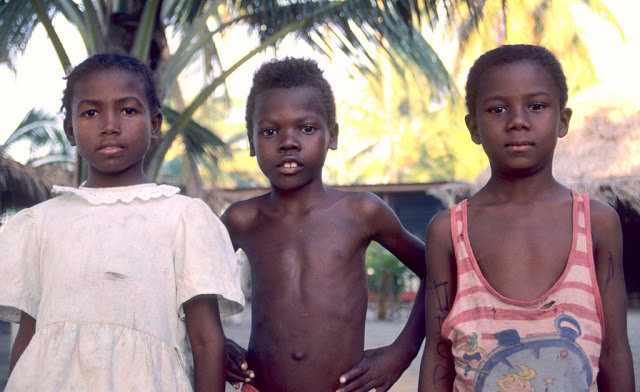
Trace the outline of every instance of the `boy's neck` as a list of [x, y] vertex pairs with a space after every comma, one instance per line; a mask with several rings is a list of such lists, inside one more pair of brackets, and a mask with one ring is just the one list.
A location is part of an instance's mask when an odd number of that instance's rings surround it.
[[317, 181], [295, 189], [282, 189], [272, 186], [269, 198], [274, 207], [283, 209], [289, 212], [296, 213], [300, 213], [308, 210], [324, 201], [330, 187], [326, 186], [322, 181]]

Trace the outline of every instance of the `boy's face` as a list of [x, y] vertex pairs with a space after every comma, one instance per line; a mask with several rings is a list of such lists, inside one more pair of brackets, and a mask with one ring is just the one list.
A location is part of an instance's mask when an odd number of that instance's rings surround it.
[[93, 178], [103, 178], [137, 173], [141, 170], [142, 162], [151, 138], [157, 136], [163, 118], [158, 112], [152, 115], [143, 84], [139, 77], [127, 71], [118, 69], [95, 70], [86, 75], [73, 86], [70, 118], [65, 119], [65, 132], [71, 144], [77, 146], [79, 154], [89, 163], [89, 177], [87, 183]]
[[327, 115], [317, 91], [310, 87], [296, 87], [270, 89], [258, 95], [253, 116], [253, 142], [251, 148], [251, 154], [256, 156], [261, 170], [269, 179], [273, 187], [284, 189], [293, 189], [321, 179], [322, 170], [328, 149], [337, 149], [338, 128], [337, 124], [327, 124]]
[[559, 101], [559, 89], [547, 71], [537, 64], [527, 61], [521, 61], [491, 68], [486, 72], [478, 89], [475, 116], [467, 115], [465, 120], [473, 141], [482, 145], [490, 161], [492, 170], [525, 173], [537, 172], [551, 165], [554, 151], [558, 137], [564, 137], [567, 133], [572, 111], [568, 108], [561, 109]]

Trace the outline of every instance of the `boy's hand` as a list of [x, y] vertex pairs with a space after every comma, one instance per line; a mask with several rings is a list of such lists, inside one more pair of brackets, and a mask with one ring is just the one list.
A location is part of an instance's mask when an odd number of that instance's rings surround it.
[[240, 383], [253, 381], [252, 380], [255, 376], [254, 372], [248, 369], [248, 365], [246, 361], [247, 351], [232, 340], [230, 339], [226, 339], [226, 351], [227, 355], [226, 368], [226, 380], [233, 385], [235, 389], [239, 389], [241, 384]]
[[336, 392], [366, 392], [375, 389], [376, 392], [381, 392], [388, 391], [393, 384], [397, 381], [408, 366], [405, 356], [399, 356], [393, 345], [365, 351], [363, 359], [352, 368], [340, 377], [340, 389]]

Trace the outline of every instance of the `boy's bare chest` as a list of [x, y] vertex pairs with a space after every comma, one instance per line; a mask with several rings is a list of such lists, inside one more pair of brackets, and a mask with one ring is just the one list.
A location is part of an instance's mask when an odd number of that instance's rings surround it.
[[253, 267], [284, 268], [311, 268], [315, 266], [339, 266], [356, 258], [364, 255], [365, 240], [362, 229], [357, 221], [338, 216], [322, 216], [322, 214], [316, 214], [305, 219], [267, 219], [255, 228], [247, 242], [245, 250]]
[[329, 314], [342, 318], [352, 315], [357, 308], [359, 315], [366, 305], [366, 275], [364, 258], [367, 242], [364, 231], [358, 222], [345, 215], [325, 215], [309, 216], [304, 219], [291, 219], [283, 218], [265, 219], [260, 226], [255, 229], [243, 248], [251, 264], [253, 300], [262, 305], [262, 314], [266, 315], [269, 310], [288, 309], [288, 316], [297, 323], [307, 319], [300, 315], [315, 314]]

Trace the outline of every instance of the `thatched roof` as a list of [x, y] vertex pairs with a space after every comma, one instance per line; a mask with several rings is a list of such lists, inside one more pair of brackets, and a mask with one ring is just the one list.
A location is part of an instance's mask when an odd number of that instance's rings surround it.
[[[554, 176], [565, 185], [578, 191], [589, 194], [590, 197], [604, 201], [614, 206], [619, 202], [640, 213], [640, 100], [600, 101], [586, 100], [569, 102], [573, 112], [569, 134], [558, 142], [554, 158]], [[430, 192], [445, 202], [467, 197], [479, 190], [489, 180], [490, 170], [487, 168], [481, 172], [473, 183], [466, 186], [457, 184], [442, 194]]]
[[573, 112], [569, 135], [559, 141], [554, 158], [554, 173], [559, 180], [569, 179], [573, 180], [582, 179], [588, 180], [630, 176], [635, 177], [640, 176], [640, 102], [630, 101], [621, 101], [613, 103], [589, 102], [578, 102], [572, 104]]
[[626, 101], [622, 100], [611, 102], [578, 102], [572, 103], [573, 113], [569, 134], [558, 143], [554, 158], [554, 175], [565, 185], [615, 206], [619, 202], [640, 213], [640, 101], [634, 100]]
[[[4, 155], [0, 149], [0, 192], [1, 200], [9, 200], [19, 206], [23, 207], [33, 205], [51, 198], [51, 190], [53, 185], [72, 185], [73, 173], [60, 167], [50, 165], [46, 165], [38, 167], [25, 166]], [[1, 210], [5, 206], [0, 206]]]

